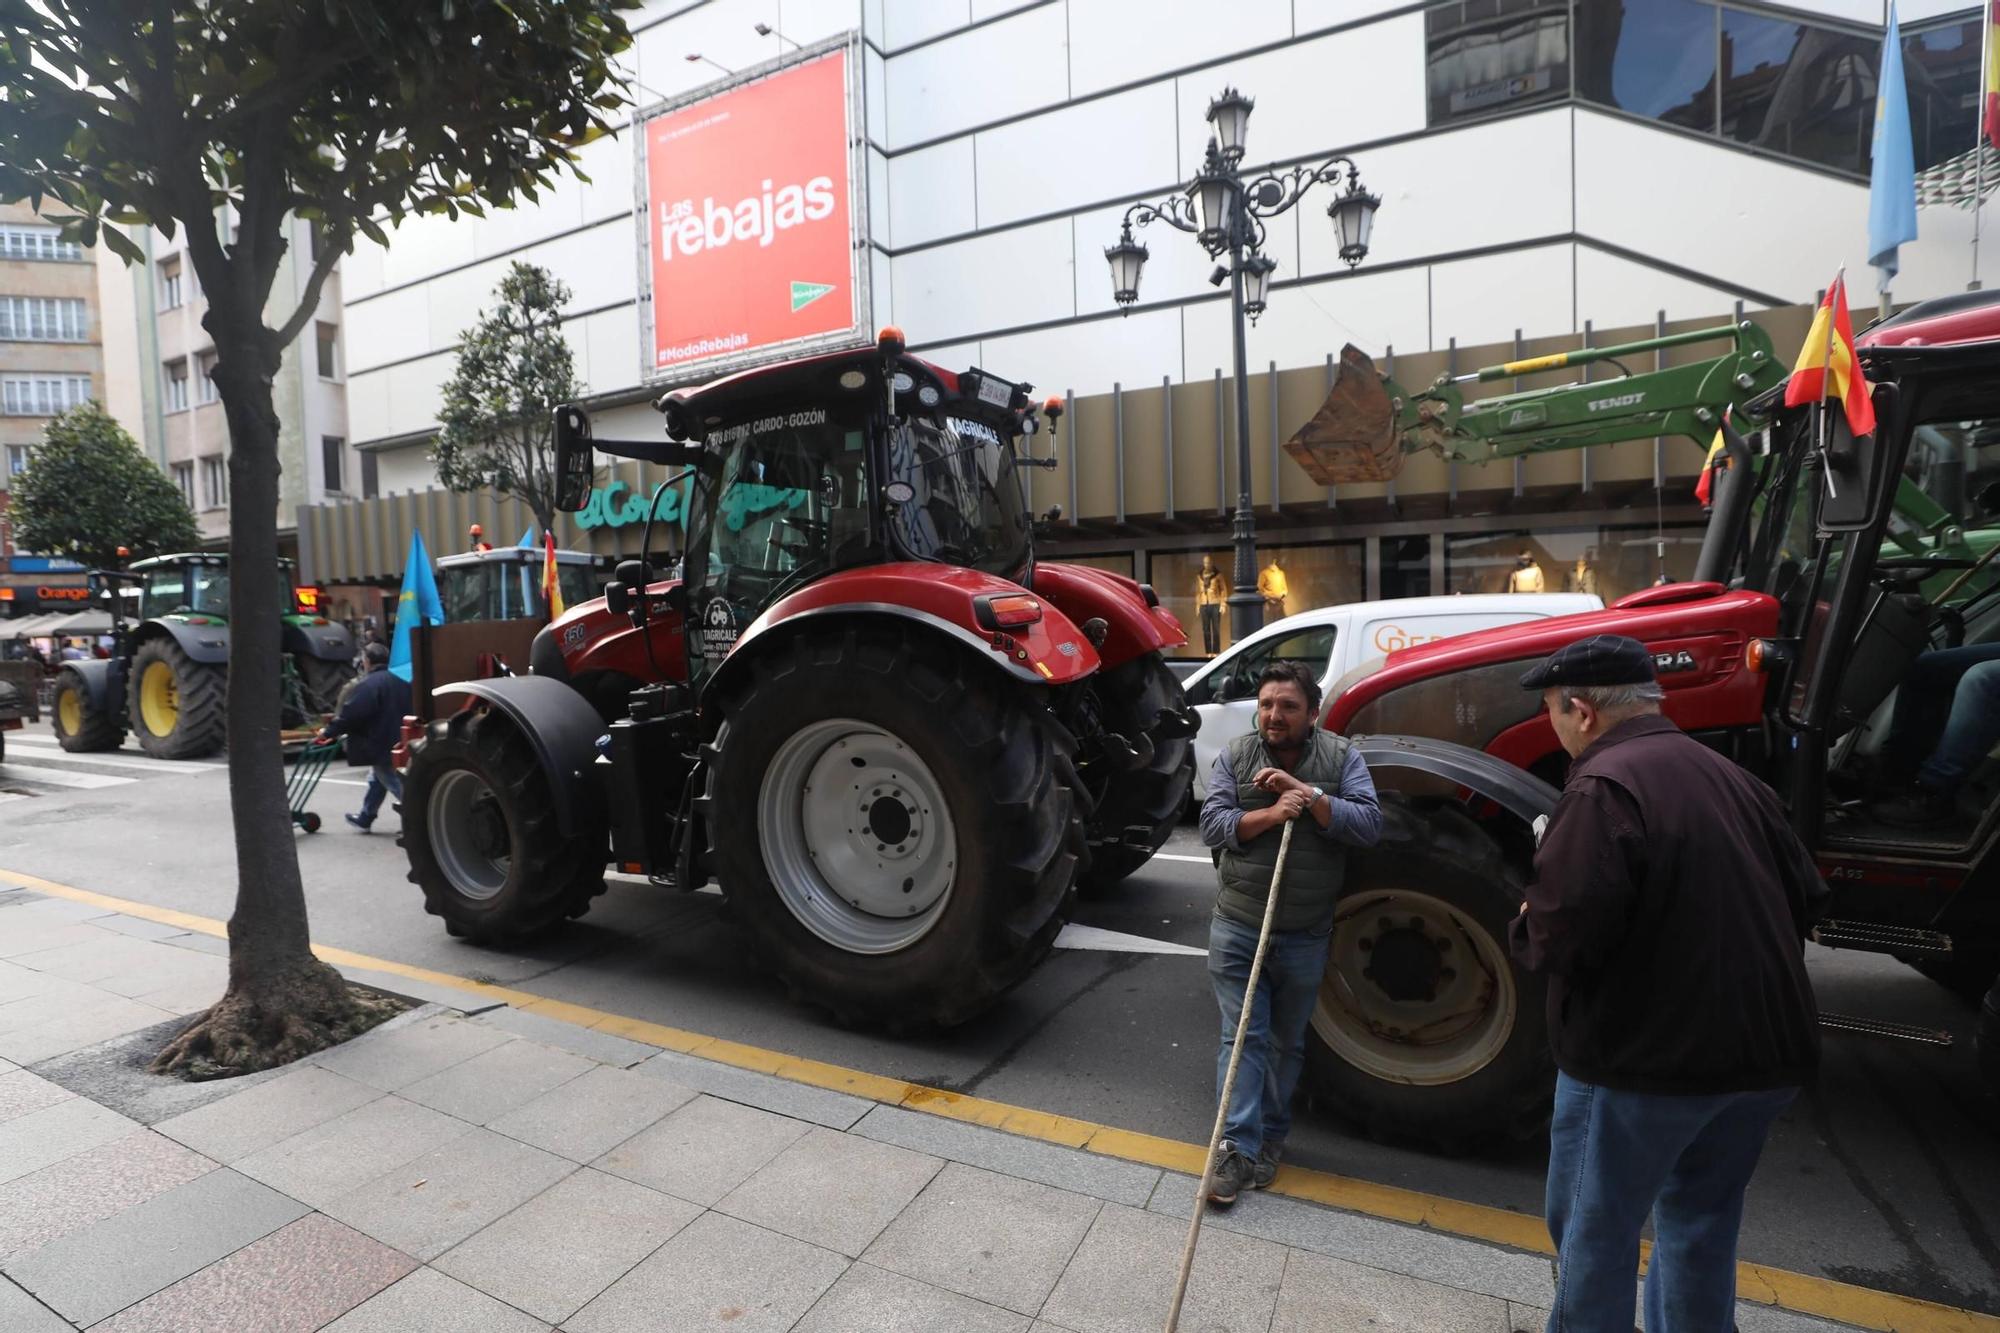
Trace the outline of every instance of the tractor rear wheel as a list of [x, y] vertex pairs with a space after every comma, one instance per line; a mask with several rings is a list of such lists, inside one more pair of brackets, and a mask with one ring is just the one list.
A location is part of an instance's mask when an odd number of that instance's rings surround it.
[[1456, 808], [1415, 809], [1398, 794], [1385, 791], [1383, 840], [1374, 848], [1350, 853], [1320, 996], [1307, 1033], [1305, 1082], [1321, 1106], [1356, 1123], [1373, 1137], [1459, 1151], [1487, 1141], [1529, 1138], [1546, 1125], [1554, 1074], [1546, 1035], [1545, 982], [1513, 966], [1505, 938], [1522, 900], [1522, 885], [1493, 840]]
[[123, 720], [113, 708], [96, 706], [91, 703], [90, 693], [80, 673], [65, 669], [57, 675], [52, 713], [55, 734], [62, 749], [68, 752], [93, 752], [119, 749], [127, 735]]
[[351, 662], [316, 658], [300, 653], [293, 657], [299, 676], [304, 707], [309, 719], [315, 723], [321, 715], [334, 713], [337, 709], [342, 689], [356, 675]]
[[1187, 802], [1194, 771], [1193, 742], [1189, 736], [1162, 737], [1154, 734], [1164, 712], [1186, 708], [1185, 696], [1179, 681], [1156, 650], [1102, 675], [1093, 685], [1101, 727], [1136, 741], [1143, 736], [1152, 740], [1152, 754], [1143, 766], [1114, 772], [1097, 796], [1088, 824], [1091, 860], [1079, 881], [1079, 891], [1088, 894], [1108, 889], [1146, 864], [1172, 833]]
[[131, 729], [148, 755], [171, 760], [199, 758], [222, 749], [226, 736], [225, 697], [226, 671], [223, 666], [195, 663], [173, 638], [155, 637], [142, 643], [133, 656], [128, 686]]
[[821, 1006], [842, 1022], [907, 1032], [950, 1028], [987, 1009], [1046, 955], [1067, 915], [1083, 842], [1068, 767], [1069, 738], [1034, 700], [953, 645], [917, 631], [872, 627], [807, 632], [757, 661], [747, 687], [727, 701], [707, 791], [713, 858], [724, 893], [756, 956], [798, 997]]
[[512, 721], [498, 712], [477, 712], [434, 725], [430, 737], [413, 745], [403, 793], [403, 841], [412, 867], [407, 877], [422, 889], [427, 912], [442, 917], [449, 933], [483, 944], [509, 944], [530, 940], [585, 912], [605, 888], [606, 838], [594, 828], [565, 837], [559, 831], [552, 790], [531, 746]]

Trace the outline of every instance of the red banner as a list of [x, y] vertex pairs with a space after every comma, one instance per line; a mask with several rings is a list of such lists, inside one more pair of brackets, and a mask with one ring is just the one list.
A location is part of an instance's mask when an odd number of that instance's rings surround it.
[[687, 378], [689, 368], [713, 361], [747, 362], [765, 350], [853, 333], [861, 319], [853, 275], [855, 261], [850, 186], [848, 52], [838, 49], [650, 117], [644, 124], [644, 179], [648, 202], [647, 275], [652, 303], [648, 378]]

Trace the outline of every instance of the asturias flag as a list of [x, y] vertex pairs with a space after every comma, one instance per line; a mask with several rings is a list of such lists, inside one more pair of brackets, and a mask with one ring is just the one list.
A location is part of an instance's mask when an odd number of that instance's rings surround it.
[[420, 531], [413, 532], [398, 600], [397, 618], [388, 669], [404, 681], [411, 681], [413, 674], [412, 644], [411, 631], [416, 624], [443, 624], [445, 617], [433, 576], [431, 564]]
[[1897, 15], [1892, 2], [1878, 83], [1872, 146], [1872, 166], [1867, 240], [1870, 264], [1878, 268], [1884, 291], [1899, 269], [1899, 246], [1918, 237], [1913, 148]]
[[560, 589], [555, 541], [552, 532], [544, 532], [544, 564], [542, 578], [542, 591], [551, 619], [564, 615], [565, 608]]
[[1844, 285], [1844, 277], [1837, 277], [1816, 313], [1786, 387], [1784, 401], [1789, 408], [1831, 397], [1841, 402], [1851, 433], [1857, 437], [1873, 433], [1876, 423], [1868, 384], [1859, 369]]

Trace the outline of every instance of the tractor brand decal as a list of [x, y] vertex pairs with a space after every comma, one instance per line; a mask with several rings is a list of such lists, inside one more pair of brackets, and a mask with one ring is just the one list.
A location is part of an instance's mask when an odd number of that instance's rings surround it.
[[1693, 671], [1697, 669], [1699, 664], [1692, 652], [1684, 649], [1672, 652], [1662, 652], [1654, 654], [1654, 663], [1656, 672], [1663, 674]]
[[1079, 653], [1078, 646], [1072, 641], [1065, 641], [1057, 644], [1057, 651], [1062, 655], [1069, 657], [1076, 657]]
[[700, 620], [699, 640], [701, 656], [712, 663], [721, 660], [733, 649], [739, 634], [737, 615], [733, 605], [724, 597], [717, 595], [710, 598], [702, 612]]
[[1595, 413], [1629, 407], [1635, 407], [1643, 403], [1645, 396], [1643, 392], [1636, 392], [1607, 397], [1602, 399], [1588, 400], [1585, 405], [1588, 413]]
[[565, 628], [563, 636], [565, 649], [573, 650], [582, 646], [587, 637], [587, 626], [580, 621]]
[[869, 318], [856, 270], [856, 237], [865, 200], [856, 197], [850, 126], [858, 48], [841, 44], [683, 99], [642, 117], [637, 149], [642, 204], [639, 221], [643, 374], [649, 379], [694, 380], [723, 363], [747, 364], [779, 351], [857, 341]]

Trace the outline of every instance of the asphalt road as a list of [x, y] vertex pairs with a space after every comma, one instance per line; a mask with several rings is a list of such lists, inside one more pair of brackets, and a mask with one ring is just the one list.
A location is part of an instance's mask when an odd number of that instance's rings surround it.
[[[353, 834], [338, 818], [361, 798], [361, 771], [335, 769], [314, 800], [328, 831], [298, 838], [316, 941], [868, 1071], [1180, 1140], [1203, 1142], [1210, 1126], [1217, 1018], [1200, 955], [1064, 947], [993, 1013], [940, 1039], [902, 1042], [835, 1028], [746, 969], [715, 898], [616, 882], [588, 916], [534, 951], [488, 951], [448, 938], [409, 883], [389, 812], [372, 837]], [[1743, 1258], [2000, 1315], [2000, 1138], [1978, 1084], [1971, 1041], [1972, 1010], [1888, 958], [1815, 950], [1810, 962], [1823, 1009], [1957, 1030], [1960, 1043], [1948, 1052], [1857, 1037], [1829, 1037], [1823, 1076], [1780, 1124], [1749, 1195]], [[225, 775], [220, 768], [159, 765], [129, 749], [98, 763], [65, 760], [14, 732], [0, 774], [0, 866], [144, 902], [226, 919], [235, 893]], [[1304, 1110], [1294, 1131], [1288, 1159], [1316, 1169], [1539, 1215], [1543, 1156], [1532, 1144], [1510, 1154], [1449, 1158], [1375, 1144], [1347, 1133], [1331, 1115]], [[1079, 924], [1198, 950], [1205, 942], [1213, 872], [1187, 829], [1151, 864], [1110, 900], [1083, 905]]]

